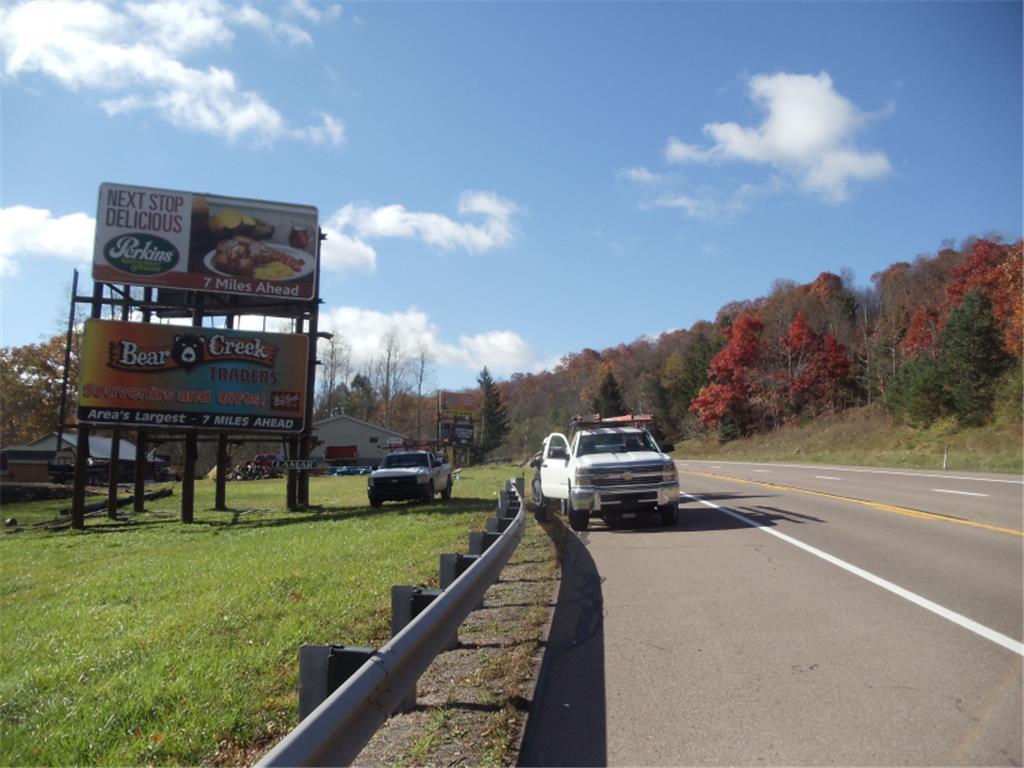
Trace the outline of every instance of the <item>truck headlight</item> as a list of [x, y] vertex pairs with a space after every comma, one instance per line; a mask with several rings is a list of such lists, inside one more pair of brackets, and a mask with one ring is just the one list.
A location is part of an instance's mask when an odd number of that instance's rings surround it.
[[429, 479], [429, 473], [422, 470], [417, 472], [417, 484], [426, 484]]
[[662, 478], [663, 482], [674, 482], [678, 481], [678, 471], [674, 462], [669, 462], [664, 465]]
[[574, 481], [577, 486], [591, 484], [593, 481], [594, 477], [591, 471], [587, 468], [577, 467], [574, 473]]
[[372, 488], [374, 485], [374, 479], [372, 476], [368, 476], [367, 482], [368, 484], [368, 488]]

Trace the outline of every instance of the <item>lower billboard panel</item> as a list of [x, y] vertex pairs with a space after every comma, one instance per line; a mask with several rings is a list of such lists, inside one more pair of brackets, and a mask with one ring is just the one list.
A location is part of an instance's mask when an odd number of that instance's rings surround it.
[[261, 333], [209, 328], [87, 320], [83, 339], [77, 416], [81, 422], [99, 425], [288, 433], [302, 432], [304, 425], [309, 344], [305, 335]]

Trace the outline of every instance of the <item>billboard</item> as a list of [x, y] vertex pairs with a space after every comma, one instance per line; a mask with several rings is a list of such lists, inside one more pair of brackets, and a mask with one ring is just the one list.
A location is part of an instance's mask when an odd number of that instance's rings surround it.
[[304, 426], [307, 380], [308, 338], [302, 335], [266, 333], [196, 327], [121, 322], [87, 319], [82, 344], [77, 417], [82, 422], [99, 425], [287, 433], [301, 432]]
[[480, 409], [480, 391], [457, 392], [441, 391], [438, 395], [439, 401], [438, 405], [440, 417], [470, 416]]
[[214, 292], [281, 300], [310, 300], [316, 296], [318, 232], [317, 208], [196, 193], [106, 183], [100, 184], [92, 276], [96, 281]]

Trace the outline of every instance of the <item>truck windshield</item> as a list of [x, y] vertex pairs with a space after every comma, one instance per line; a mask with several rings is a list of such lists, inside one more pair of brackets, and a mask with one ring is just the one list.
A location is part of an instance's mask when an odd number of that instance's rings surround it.
[[639, 451], [654, 451], [658, 450], [647, 433], [600, 433], [602, 434], [581, 435], [577, 452], [577, 456], [602, 453], [617, 453]]
[[381, 468], [401, 468], [424, 467], [428, 467], [428, 460], [426, 454], [395, 454], [384, 457], [381, 463]]

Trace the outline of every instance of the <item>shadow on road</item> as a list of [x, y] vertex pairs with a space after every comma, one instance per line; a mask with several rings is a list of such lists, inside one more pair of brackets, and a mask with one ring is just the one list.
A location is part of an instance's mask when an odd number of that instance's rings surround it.
[[518, 766], [604, 766], [607, 761], [602, 579], [583, 539], [567, 535], [562, 562], [562, 579], [536, 691], [527, 723], [518, 762]]

